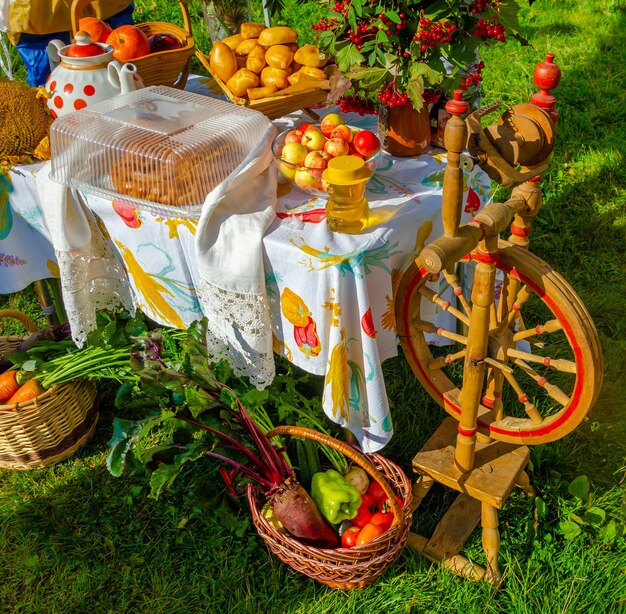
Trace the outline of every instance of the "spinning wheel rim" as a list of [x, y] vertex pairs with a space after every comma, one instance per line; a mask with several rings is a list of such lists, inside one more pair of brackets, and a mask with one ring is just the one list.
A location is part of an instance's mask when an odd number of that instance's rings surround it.
[[[478, 430], [498, 440], [527, 444], [545, 443], [559, 439], [575, 429], [587, 414], [599, 391], [602, 368], [602, 359], [595, 329], [591, 320], [575, 292], [549, 266], [532, 254], [508, 243], [501, 242], [496, 265], [506, 274], [528, 286], [533, 292], [549, 309], [562, 326], [562, 330], [573, 353], [576, 366], [576, 377], [573, 388], [568, 394], [569, 403], [555, 414], [545, 417], [545, 423], [532, 428], [505, 428], [489, 414], [490, 408], [481, 403], [481, 407], [492, 419], [486, 420], [479, 415], [477, 422]], [[416, 262], [405, 273], [410, 279], [406, 286], [401, 279], [396, 311], [401, 344], [412, 368], [428, 392], [447, 412], [458, 420], [461, 414], [461, 406], [450, 395], [461, 389], [444, 373], [428, 373], [416, 347], [419, 342], [415, 342], [411, 336], [412, 326], [411, 311], [412, 301], [419, 287], [428, 279], [429, 273]], [[561, 294], [561, 302], [570, 299], [566, 314], [549, 291], [537, 284], [536, 281], [505, 260], [516, 261], [522, 255], [536, 260], [535, 267], [537, 274], [546, 279], [548, 274], [556, 275], [555, 279], [547, 281], [554, 286], [552, 294]], [[587, 370], [585, 353], [593, 355], [595, 350], [599, 364], [589, 363], [592, 367]], [[586, 330], [583, 325], [577, 336], [572, 319], [577, 319], [581, 323], [590, 325]], [[546, 267], [547, 274], [536, 269], [538, 262]], [[581, 402], [588, 405], [580, 411]], [[588, 382], [590, 372], [594, 379]], [[513, 419], [525, 422], [529, 419]], [[581, 342], [588, 346], [585, 351]], [[591, 387], [591, 396], [586, 387]], [[593, 357], [587, 355], [587, 362]]]

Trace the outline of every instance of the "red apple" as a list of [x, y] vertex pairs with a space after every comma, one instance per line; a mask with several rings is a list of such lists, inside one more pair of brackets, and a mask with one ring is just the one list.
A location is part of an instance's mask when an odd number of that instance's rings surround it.
[[150, 50], [151, 53], [176, 49], [180, 49], [182, 46], [181, 42], [174, 36], [168, 33], [158, 33], [152, 34], [149, 38]]
[[292, 142], [300, 143], [304, 132], [298, 129], [294, 129], [289, 131], [285, 136], [285, 144]]
[[124, 25], [113, 30], [107, 39], [106, 44], [114, 46], [113, 57], [117, 60], [124, 62], [132, 60], [146, 55], [150, 53], [150, 46], [148, 38], [144, 32], [135, 26], [129, 25]]
[[326, 143], [324, 147], [324, 151], [333, 157], [349, 154], [349, 145], [344, 139], [336, 138], [330, 138]]
[[305, 131], [302, 137], [301, 144], [305, 146], [309, 152], [315, 150], [319, 151], [323, 150], [327, 139], [317, 127], [311, 127]]
[[327, 167], [328, 161], [331, 158], [330, 155], [323, 151], [310, 151], [307, 155], [304, 161], [304, 166], [310, 169], [324, 169]]
[[367, 130], [361, 130], [354, 136], [352, 144], [356, 151], [367, 159], [374, 155], [380, 149], [380, 143], [378, 137], [373, 133]]
[[302, 131], [302, 132], [306, 132], [309, 128], [316, 128], [315, 124], [305, 123], [298, 126], [298, 129]]
[[302, 165], [308, 152], [305, 146], [300, 143], [294, 142], [286, 143], [283, 148], [280, 155], [281, 159], [295, 165]]
[[320, 128], [322, 132], [326, 137], [330, 137], [332, 132], [337, 126], [345, 124], [345, 120], [337, 113], [330, 113], [323, 118], [320, 125]]
[[353, 134], [350, 128], [345, 124], [341, 124], [336, 126], [331, 133], [330, 138], [340, 138], [350, 143], [353, 138]]
[[294, 183], [302, 189], [307, 190], [319, 188], [321, 184], [321, 177], [322, 169], [313, 169], [309, 170], [303, 169], [298, 169], [295, 174]]

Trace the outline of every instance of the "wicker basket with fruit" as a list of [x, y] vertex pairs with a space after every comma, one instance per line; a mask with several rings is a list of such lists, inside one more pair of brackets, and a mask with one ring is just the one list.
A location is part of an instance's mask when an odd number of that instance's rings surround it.
[[182, 17], [183, 27], [166, 22], [149, 22], [132, 25], [124, 25], [112, 31], [107, 24], [92, 17], [80, 18], [84, 9], [93, 0], [73, 0], [71, 10], [73, 33], [82, 30], [90, 34], [92, 41], [105, 43], [114, 46], [113, 57], [122, 62], [133, 61], [145, 86], [162, 85], [183, 89], [189, 75], [195, 47], [187, 4], [189, 0], [179, 0]]

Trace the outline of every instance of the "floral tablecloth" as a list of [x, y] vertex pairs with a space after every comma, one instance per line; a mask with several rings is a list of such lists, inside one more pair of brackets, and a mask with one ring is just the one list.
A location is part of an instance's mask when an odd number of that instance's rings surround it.
[[[369, 181], [366, 195], [372, 212], [370, 229], [356, 236], [330, 232], [325, 222], [324, 200], [313, 199], [299, 189], [280, 184], [276, 218], [263, 239], [265, 276], [273, 330], [274, 350], [308, 372], [324, 376], [324, 410], [331, 419], [353, 431], [366, 452], [378, 450], [390, 440], [393, 429], [381, 368], [382, 361], [398, 354], [393, 307], [393, 282], [425, 244], [441, 234], [441, 193], [445, 156], [439, 149], [416, 158], [394, 158], [382, 155], [374, 177]], [[193, 219], [165, 218], [89, 195], [87, 203], [125, 266], [135, 305], [158, 323], [183, 328], [203, 315], [196, 293], [197, 271], [194, 260], [194, 238], [197, 222]], [[36, 279], [55, 275], [54, 259], [34, 187], [34, 175], [39, 165], [15, 168], [11, 174], [13, 188], [4, 207], [4, 219], [13, 216], [13, 225], [0, 236], [1, 270], [0, 293], [16, 292]], [[489, 179], [481, 170], [467, 174], [464, 201], [466, 218], [481, 207], [489, 197]], [[350, 124], [376, 129], [371, 117], [348, 117]], [[431, 318], [444, 326], [447, 314], [432, 311]], [[294, 116], [277, 120], [280, 130], [294, 122]]]

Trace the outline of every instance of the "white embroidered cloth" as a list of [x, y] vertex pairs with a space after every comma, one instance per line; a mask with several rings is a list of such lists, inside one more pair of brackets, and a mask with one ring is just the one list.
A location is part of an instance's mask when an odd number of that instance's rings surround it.
[[276, 128], [268, 122], [266, 134], [259, 144], [227, 179], [209, 194], [204, 204], [196, 233], [195, 248], [200, 281], [196, 289], [203, 313], [207, 316], [209, 331], [207, 342], [210, 356], [214, 359], [226, 358], [238, 375], [248, 376], [257, 387], [264, 387], [270, 384], [274, 376], [271, 325], [266, 293], [263, 260], [263, 235], [275, 218], [277, 180], [275, 168], [272, 164], [271, 142], [276, 134]]
[[83, 345], [89, 332], [96, 327], [96, 310], [113, 308], [121, 303], [128, 311], [135, 312], [127, 276], [121, 263], [101, 230], [97, 227], [96, 220], [79, 195], [66, 187], [50, 179], [51, 162], [47, 162], [36, 175], [37, 189], [50, 239], [55, 251], [59, 268], [64, 303], [74, 340], [79, 346]]

